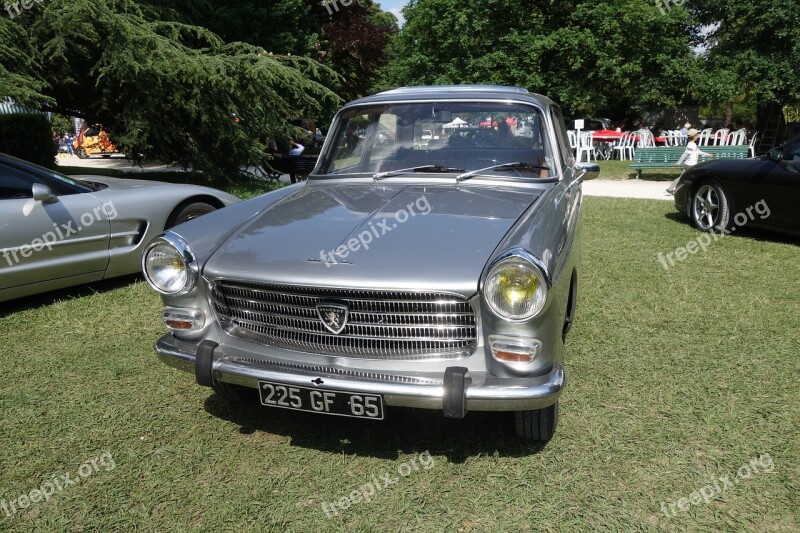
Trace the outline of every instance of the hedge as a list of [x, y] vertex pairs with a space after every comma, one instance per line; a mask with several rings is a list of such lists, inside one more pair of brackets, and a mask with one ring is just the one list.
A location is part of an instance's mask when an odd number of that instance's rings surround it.
[[24, 114], [14, 114], [0, 115], [0, 152], [49, 168], [54, 168], [57, 149], [53, 141], [50, 124], [45, 115], [41, 114], [26, 113]]

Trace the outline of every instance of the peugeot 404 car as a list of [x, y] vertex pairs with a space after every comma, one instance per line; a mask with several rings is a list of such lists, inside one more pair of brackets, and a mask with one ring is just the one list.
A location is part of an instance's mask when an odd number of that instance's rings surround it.
[[[598, 166], [574, 161], [560, 108], [548, 98], [517, 88], [486, 86], [435, 86], [393, 89], [346, 104], [335, 117], [316, 166], [306, 182], [291, 185], [175, 227], [151, 241], [143, 256], [143, 269], [151, 286], [163, 295], [163, 320], [170, 331], [156, 342], [156, 352], [166, 364], [193, 373], [197, 382], [233, 402], [257, 396], [263, 406], [377, 420], [385, 418], [388, 406], [440, 410], [445, 417], [462, 418], [470, 411], [515, 412], [517, 434], [530, 440], [549, 441], [558, 422], [558, 400], [565, 384], [564, 341], [575, 317], [579, 267], [582, 181], [597, 176]], [[414, 142], [430, 132], [429, 143]]]

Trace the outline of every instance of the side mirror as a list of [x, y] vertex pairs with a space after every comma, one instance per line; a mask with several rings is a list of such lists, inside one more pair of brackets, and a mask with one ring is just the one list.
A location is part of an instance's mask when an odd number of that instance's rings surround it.
[[783, 158], [783, 153], [781, 148], [772, 148], [768, 153], [768, 158], [773, 161], [778, 162], [782, 160]]
[[600, 169], [599, 165], [596, 163], [585, 162], [581, 162], [576, 164], [577, 173], [576, 180], [586, 181], [595, 179], [599, 177]]
[[40, 201], [46, 204], [54, 203], [58, 201], [56, 194], [50, 188], [45, 185], [38, 183], [34, 183], [32, 186], [32, 196], [35, 201]]

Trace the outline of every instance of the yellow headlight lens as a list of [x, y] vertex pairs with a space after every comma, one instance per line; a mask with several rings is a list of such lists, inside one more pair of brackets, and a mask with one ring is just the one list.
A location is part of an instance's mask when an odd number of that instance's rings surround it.
[[486, 300], [493, 312], [501, 317], [516, 320], [521, 320], [530, 318], [539, 312], [545, 304], [547, 289], [542, 275], [536, 267], [520, 257], [511, 257], [492, 268], [487, 279], [484, 290]]

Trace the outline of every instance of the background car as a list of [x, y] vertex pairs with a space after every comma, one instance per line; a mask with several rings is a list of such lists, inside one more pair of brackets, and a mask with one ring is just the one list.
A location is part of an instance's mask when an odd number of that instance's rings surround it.
[[[797, 210], [800, 205], [800, 136], [782, 146], [775, 148], [759, 158], [709, 160], [686, 170], [667, 190], [673, 193], [676, 210], [689, 216], [694, 226], [703, 231], [729, 231], [743, 225], [796, 235], [800, 235], [800, 217]], [[755, 211], [755, 207], [760, 207], [761, 213]]]
[[[606, 130], [611, 129], [611, 120], [606, 118], [584, 118], [584, 125], [582, 129], [584, 131], [591, 131]], [[570, 128], [575, 130], [575, 120], [571, 120], [569, 124]]]
[[[597, 176], [598, 165], [574, 162], [559, 106], [545, 97], [517, 88], [466, 85], [406, 88], [387, 91], [348, 104], [336, 115], [317, 167], [305, 182], [274, 191], [166, 232], [148, 245], [142, 264], [147, 280], [164, 300], [163, 320], [171, 331], [157, 341], [156, 350], [166, 364], [193, 373], [198, 383], [235, 402], [256, 394], [262, 405], [324, 414], [382, 420], [388, 406], [441, 410], [445, 417], [463, 418], [468, 411], [513, 412], [518, 436], [543, 443], [553, 437], [558, 421], [558, 400], [564, 385], [564, 341], [575, 317], [583, 180]], [[438, 130], [458, 117], [472, 123], [487, 118], [512, 117], [526, 128], [482, 128], [474, 138], [459, 129], [434, 146], [419, 146], [417, 132]]]
[[201, 215], [237, 202], [238, 198], [218, 190], [200, 186], [180, 185], [133, 179], [119, 179], [93, 176], [80, 179], [69, 177], [0, 153], [0, 302], [42, 292], [139, 272], [142, 247], [155, 236], [166, 229]]

